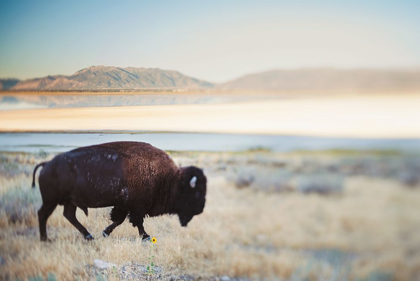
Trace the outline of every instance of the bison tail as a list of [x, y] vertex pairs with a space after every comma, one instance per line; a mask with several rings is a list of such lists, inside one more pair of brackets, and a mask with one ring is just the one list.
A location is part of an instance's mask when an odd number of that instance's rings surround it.
[[34, 168], [33, 177], [32, 188], [35, 188], [35, 178], [36, 172], [39, 167], [43, 167], [47, 162], [43, 162], [41, 163], [35, 166], [37, 167]]

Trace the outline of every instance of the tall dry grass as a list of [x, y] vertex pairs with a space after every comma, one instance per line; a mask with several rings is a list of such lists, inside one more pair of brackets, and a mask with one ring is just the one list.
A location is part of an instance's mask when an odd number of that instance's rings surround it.
[[[107, 238], [102, 238], [101, 232], [109, 223], [109, 209], [90, 209], [88, 218], [79, 209], [76, 215], [96, 239], [92, 242], [85, 242], [80, 234], [62, 215], [63, 207], [58, 207], [48, 221], [48, 230], [52, 243], [40, 243], [36, 211], [41, 203], [38, 199], [39, 189], [30, 189], [31, 175], [26, 173], [2, 173], [0, 179], [0, 195], [3, 201], [0, 207], [0, 280], [24, 280], [37, 277], [47, 278], [53, 276], [58, 280], [102, 280], [102, 276], [108, 280], [116, 280], [125, 278], [174, 279], [202, 278], [211, 279], [225, 275], [232, 277], [256, 280], [266, 279], [303, 280], [419, 280], [420, 273], [420, 189], [408, 187], [397, 178], [350, 174], [344, 178], [341, 192], [328, 195], [316, 193], [303, 193], [298, 190], [281, 192], [252, 188], [237, 188], [231, 178], [234, 169], [241, 169], [240, 165], [258, 165], [274, 170], [283, 170], [299, 163], [307, 163], [307, 156], [303, 155], [204, 153], [172, 153], [175, 160], [183, 165], [196, 164], [204, 168], [208, 178], [208, 195], [204, 213], [194, 218], [186, 228], [181, 227], [176, 216], [165, 216], [145, 219], [146, 231], [159, 239], [154, 249], [155, 263], [161, 270], [152, 276], [139, 272], [139, 267], [149, 264], [150, 246], [142, 244], [138, 237], [138, 232], [126, 221]], [[39, 156], [6, 154], [2, 165], [13, 159], [21, 171], [27, 171], [35, 163], [42, 160]], [[93, 267], [94, 258], [117, 264], [117, 270], [101, 271]], [[320, 163], [337, 162], [337, 157], [327, 154], [311, 156], [313, 160]], [[12, 210], [11, 205], [26, 211], [20, 213]]]

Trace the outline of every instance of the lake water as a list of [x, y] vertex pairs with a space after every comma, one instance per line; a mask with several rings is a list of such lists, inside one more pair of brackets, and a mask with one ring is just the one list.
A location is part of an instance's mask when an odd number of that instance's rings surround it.
[[339, 149], [362, 150], [397, 150], [407, 152], [420, 152], [420, 139], [364, 139], [285, 136], [250, 135], [232, 134], [179, 133], [117, 133], [113, 134], [99, 133], [0, 133], [0, 151], [29, 152], [38, 152], [42, 150], [49, 152], [62, 152], [78, 147], [116, 141], [138, 141], [147, 142], [157, 147], [165, 150], [180, 151], [243, 151], [251, 149], [262, 148], [277, 152], [287, 152], [297, 150], [318, 150]]
[[0, 111], [11, 110], [50, 108], [68, 108], [91, 107], [105, 107], [128, 106], [142, 106], [165, 105], [198, 104], [222, 104], [234, 102], [240, 102], [265, 99], [279, 99], [279, 97], [272, 95], [228, 95], [224, 94], [212, 95], [201, 94], [197, 95], [185, 94], [180, 93], [172, 94], [120, 94], [116, 93], [110, 94], [101, 94], [89, 95], [83, 94], [39, 95], [25, 95], [23, 94], [15, 95], [8, 93], [9, 94], [0, 96]]

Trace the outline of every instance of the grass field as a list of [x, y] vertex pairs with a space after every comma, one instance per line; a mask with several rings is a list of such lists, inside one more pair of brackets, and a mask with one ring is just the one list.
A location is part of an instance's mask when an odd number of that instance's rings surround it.
[[[40, 243], [39, 238], [37, 211], [41, 203], [39, 188], [31, 189], [31, 175], [34, 164], [54, 156], [44, 154], [1, 153], [0, 160], [0, 280], [117, 280], [121, 279], [214, 280], [224, 277], [254, 280], [418, 280], [420, 276], [420, 189], [419, 162], [417, 157], [388, 152], [362, 154], [357, 152], [301, 152], [277, 154], [266, 151], [252, 151], [241, 153], [204, 153], [172, 152], [172, 157], [183, 166], [193, 164], [203, 167], [208, 179], [208, 195], [204, 213], [194, 218], [186, 228], [180, 227], [177, 217], [165, 216], [145, 219], [145, 230], [157, 239], [154, 249], [155, 272], [148, 275], [146, 267], [150, 262], [150, 244], [142, 244], [135, 229], [126, 221], [107, 238], [102, 237], [101, 232], [109, 223], [109, 209], [90, 209], [88, 218], [78, 209], [77, 216], [96, 239], [92, 242], [85, 242], [80, 234], [62, 215], [63, 207], [58, 207], [48, 221], [48, 231], [53, 243]], [[95, 258], [116, 264], [116, 268], [100, 270], [94, 266]]]

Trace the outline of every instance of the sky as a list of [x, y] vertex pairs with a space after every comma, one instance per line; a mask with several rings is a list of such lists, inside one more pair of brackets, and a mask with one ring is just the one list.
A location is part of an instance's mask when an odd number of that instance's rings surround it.
[[420, 68], [420, 1], [358, 1], [273, 1], [269, 0], [249, 1], [245, 0], [235, 1], [182, 1], [148, 1], [144, 0], [130, 1], [45, 1], [1, 0], [0, 5], [0, 77], [31, 78], [57, 74], [70, 75], [79, 70], [94, 65], [102, 65], [122, 67], [153, 67], [179, 71], [187, 75], [212, 82], [224, 82], [246, 74], [275, 69], [289, 69], [313, 67], [358, 68]]

